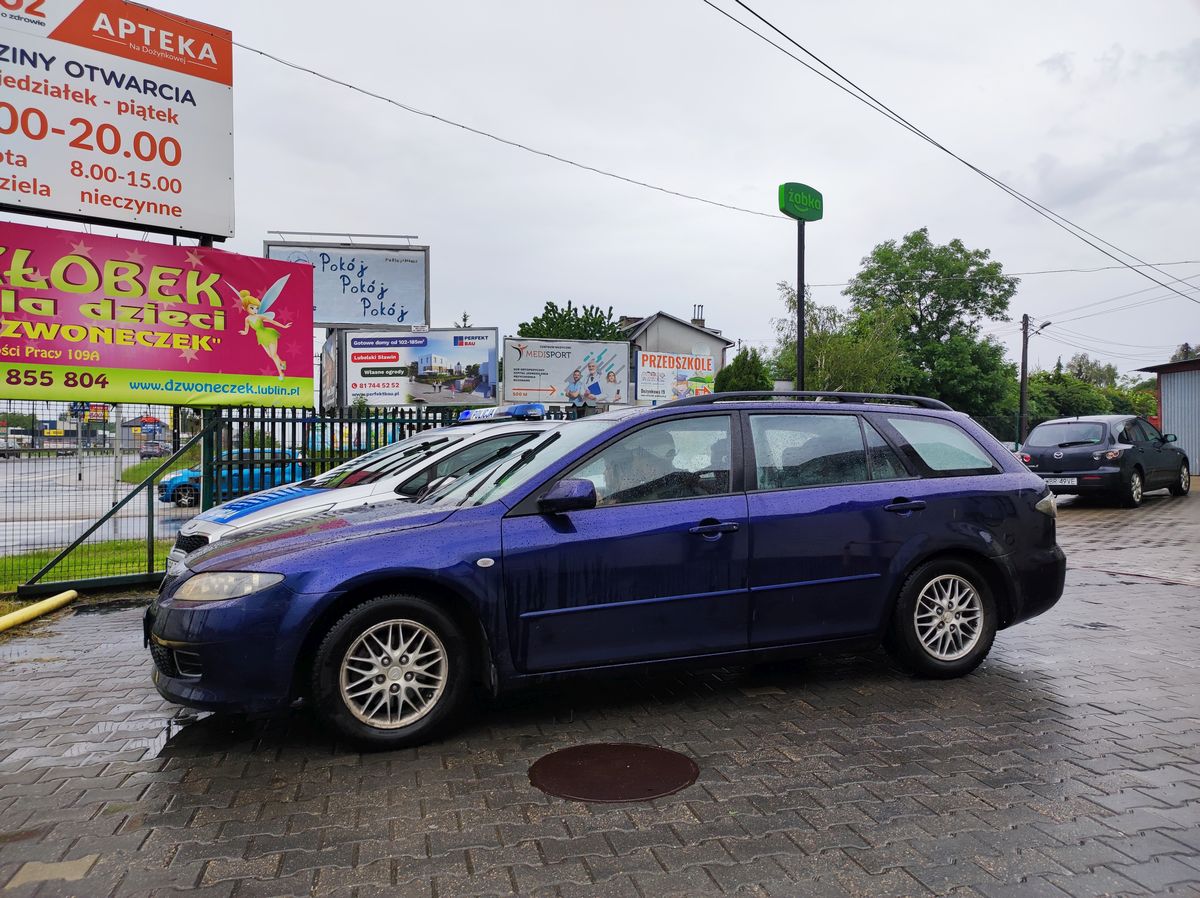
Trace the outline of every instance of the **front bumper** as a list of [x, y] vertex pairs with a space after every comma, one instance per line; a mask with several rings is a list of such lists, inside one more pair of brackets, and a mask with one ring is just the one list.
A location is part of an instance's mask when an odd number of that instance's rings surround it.
[[253, 713], [277, 710], [290, 704], [296, 659], [302, 642], [301, 609], [295, 595], [282, 584], [241, 599], [209, 603], [177, 603], [161, 598], [148, 607], [144, 621], [144, 636], [154, 662], [153, 682], [161, 695], [172, 702], [205, 710], [220, 710]]
[[[1035, 471], [1046, 483], [1047, 487], [1057, 495], [1090, 495], [1119, 493], [1127, 486], [1127, 479], [1123, 471], [1115, 467], [1077, 471], [1051, 472]], [[1073, 483], [1054, 483], [1055, 480], [1073, 481]]]

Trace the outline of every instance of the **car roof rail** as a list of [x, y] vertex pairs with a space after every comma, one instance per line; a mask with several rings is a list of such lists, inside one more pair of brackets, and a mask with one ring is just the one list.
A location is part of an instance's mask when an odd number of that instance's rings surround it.
[[824, 391], [732, 391], [699, 395], [684, 398], [659, 406], [659, 408], [711, 404], [724, 401], [732, 401], [770, 399], [794, 399], [862, 403], [885, 403], [913, 405], [922, 408], [947, 411], [953, 411], [952, 407], [941, 401], [927, 397], [899, 394], [888, 394]]

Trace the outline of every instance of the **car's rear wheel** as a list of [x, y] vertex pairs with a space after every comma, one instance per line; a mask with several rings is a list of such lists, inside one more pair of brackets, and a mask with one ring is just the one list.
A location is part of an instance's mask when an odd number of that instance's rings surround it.
[[1181, 463], [1178, 476], [1169, 488], [1171, 495], [1178, 497], [1186, 496], [1190, 490], [1190, 470], [1186, 460]]
[[426, 742], [451, 722], [469, 694], [470, 648], [459, 627], [439, 606], [423, 598], [409, 595], [390, 595], [373, 599], [350, 610], [333, 625], [317, 649], [311, 673], [314, 704], [322, 719], [354, 744], [371, 749], [397, 749]]
[[975, 669], [989, 653], [997, 628], [996, 604], [985, 579], [971, 564], [955, 559], [935, 560], [920, 565], [908, 578], [897, 600], [886, 645], [892, 655], [902, 666], [919, 675], [936, 678], [950, 678], [964, 675]]
[[178, 487], [175, 491], [174, 496], [175, 503], [180, 507], [194, 507], [198, 504], [199, 498], [199, 492], [195, 487], [188, 485]]
[[1142, 502], [1144, 494], [1144, 481], [1143, 476], [1140, 470], [1134, 469], [1131, 473], [1122, 496], [1122, 501], [1125, 506], [1131, 508], [1139, 507]]

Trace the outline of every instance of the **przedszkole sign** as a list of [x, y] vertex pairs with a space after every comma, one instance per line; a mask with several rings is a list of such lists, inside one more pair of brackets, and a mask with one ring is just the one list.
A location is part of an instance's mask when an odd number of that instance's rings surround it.
[[233, 179], [232, 38], [229, 31], [120, 0], [3, 0], [0, 13], [0, 208], [198, 236], [231, 236], [234, 231]]

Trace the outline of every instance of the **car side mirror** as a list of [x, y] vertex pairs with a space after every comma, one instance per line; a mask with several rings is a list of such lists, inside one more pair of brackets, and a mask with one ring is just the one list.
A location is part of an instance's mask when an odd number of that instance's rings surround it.
[[1177, 441], [1177, 437], [1174, 433], [1169, 433], [1163, 435], [1162, 439], [1164, 443], [1172, 443]]
[[555, 514], [595, 508], [597, 504], [597, 496], [594, 482], [584, 479], [564, 479], [555, 484], [547, 493], [538, 500], [539, 513], [548, 514]]

